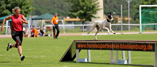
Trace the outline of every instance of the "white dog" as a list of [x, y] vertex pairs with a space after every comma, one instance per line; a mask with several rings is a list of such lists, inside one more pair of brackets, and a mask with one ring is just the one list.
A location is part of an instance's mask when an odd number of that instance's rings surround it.
[[110, 34], [110, 30], [113, 34], [117, 34], [115, 33], [114, 32], [111, 28], [111, 22], [115, 21], [114, 20], [112, 14], [111, 16], [111, 12], [109, 13], [107, 13], [107, 18], [105, 20], [101, 21], [95, 21], [91, 27], [91, 31], [90, 29], [89, 32], [86, 34], [88, 34], [93, 30], [94, 30], [96, 27], [97, 31], [95, 34], [95, 40], [97, 40], [97, 34], [99, 31], [101, 27], [102, 30], [106, 30], [105, 29], [109, 32], [107, 33]]

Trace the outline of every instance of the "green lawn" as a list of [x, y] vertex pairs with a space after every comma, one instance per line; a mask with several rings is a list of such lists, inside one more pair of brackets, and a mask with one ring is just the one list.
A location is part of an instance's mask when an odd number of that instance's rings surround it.
[[[75, 60], [71, 62], [59, 62], [60, 59], [64, 53], [70, 45], [71, 44], [73, 40], [85, 40], [94, 39], [94, 36], [60, 36], [59, 39], [55, 40], [51, 37], [47, 37], [29, 38], [25, 38], [24, 37], [22, 46], [23, 48], [23, 55], [27, 56], [26, 57], [25, 60], [21, 62], [18, 54], [17, 49], [13, 48], [7, 52], [6, 49], [7, 44], [8, 42], [12, 43], [16, 43], [10, 38], [0, 38], [0, 67], [127, 67], [149, 67], [151, 66], [146, 66], [140, 65], [142, 66], [132, 65], [120, 65], [110, 64], [110, 51], [108, 50], [91, 50], [91, 61], [93, 62], [87, 63], [76, 63]], [[98, 39], [109, 40], [157, 40], [157, 34], [136, 34], [132, 35], [126, 34], [128, 35], [103, 35], [99, 36], [98, 34]], [[139, 51], [135, 52], [136, 51], [131, 51], [131, 54], [132, 64], [138, 64], [153, 65], [154, 63], [154, 53], [152, 52], [143, 52]], [[86, 58], [87, 56], [87, 52], [86, 50], [82, 50], [80, 54], [80, 58]], [[120, 50], [119, 53], [119, 59], [123, 58], [120, 56], [122, 55]], [[127, 52], [126, 55], [127, 57]]]

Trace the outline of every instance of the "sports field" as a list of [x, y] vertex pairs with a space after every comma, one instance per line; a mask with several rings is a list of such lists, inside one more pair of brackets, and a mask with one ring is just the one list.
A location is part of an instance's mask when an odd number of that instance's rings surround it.
[[[25, 60], [21, 62], [18, 54], [17, 49], [14, 48], [8, 51], [6, 51], [7, 44], [8, 42], [12, 43], [16, 43], [10, 38], [0, 38], [0, 67], [152, 67], [147, 65], [153, 65], [154, 63], [154, 54], [155, 53], [151, 52], [131, 51], [131, 54], [132, 64], [146, 64], [144, 65], [120, 65], [110, 64], [110, 54], [109, 50], [91, 50], [91, 62], [89, 63], [76, 63], [75, 60], [71, 62], [59, 62], [60, 59], [69, 46], [72, 42], [74, 40], [89, 40], [94, 39], [94, 36], [92, 35], [90, 36], [60, 36], [59, 39], [54, 40], [52, 37], [47, 37], [29, 38], [24, 38], [22, 46], [23, 48], [23, 55], [27, 56], [26, 57]], [[123, 35], [98, 35], [98, 39], [105, 40], [157, 40], [157, 34], [127, 34]], [[85, 58], [87, 57], [87, 53], [86, 50], [82, 50], [80, 54], [80, 58]], [[119, 59], [121, 59], [122, 52], [120, 50], [119, 53]], [[126, 54], [127, 56], [127, 51]]]

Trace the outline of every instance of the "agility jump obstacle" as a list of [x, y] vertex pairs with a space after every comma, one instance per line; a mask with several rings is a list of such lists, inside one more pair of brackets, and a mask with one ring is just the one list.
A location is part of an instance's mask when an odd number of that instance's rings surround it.
[[[67, 50], [64, 54], [60, 60], [60, 62], [69, 61], [73, 61], [76, 57], [76, 62], [91, 62], [90, 51], [91, 50], [111, 50], [110, 53], [110, 63], [113, 64], [131, 64], [131, 56], [128, 52], [128, 60], [125, 60], [125, 54], [124, 54], [125, 52], [124, 51], [147, 51], [154, 52], [154, 67], [157, 67], [157, 48], [156, 44], [157, 46], [157, 41], [153, 41], [137, 40], [74, 40]], [[82, 59], [79, 58], [79, 52], [82, 50], [87, 50], [88, 56], [88, 58]], [[123, 50], [123, 56], [122, 54], [123, 58], [124, 59], [120, 60], [118, 58], [118, 50]], [[113, 60], [113, 50], [115, 50], [115, 60]]]

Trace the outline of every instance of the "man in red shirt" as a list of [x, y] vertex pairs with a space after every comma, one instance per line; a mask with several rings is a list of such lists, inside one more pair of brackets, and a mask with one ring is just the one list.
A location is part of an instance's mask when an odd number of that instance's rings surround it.
[[20, 15], [20, 8], [18, 7], [16, 7], [13, 9], [15, 14], [10, 16], [6, 17], [3, 21], [1, 29], [1, 33], [3, 31], [4, 27], [3, 27], [6, 21], [7, 20], [12, 19], [12, 20], [11, 24], [12, 22], [11, 29], [11, 34], [13, 39], [16, 43], [17, 44], [12, 44], [12, 46], [9, 42], [8, 44], [7, 49], [8, 52], [10, 48], [11, 49], [13, 47], [17, 48], [18, 50], [19, 56], [20, 54], [21, 61], [23, 61], [25, 57], [26, 56], [22, 55], [22, 49], [21, 45], [22, 47], [23, 33], [23, 22], [26, 24], [28, 24], [27, 20], [25, 18], [21, 13]]

